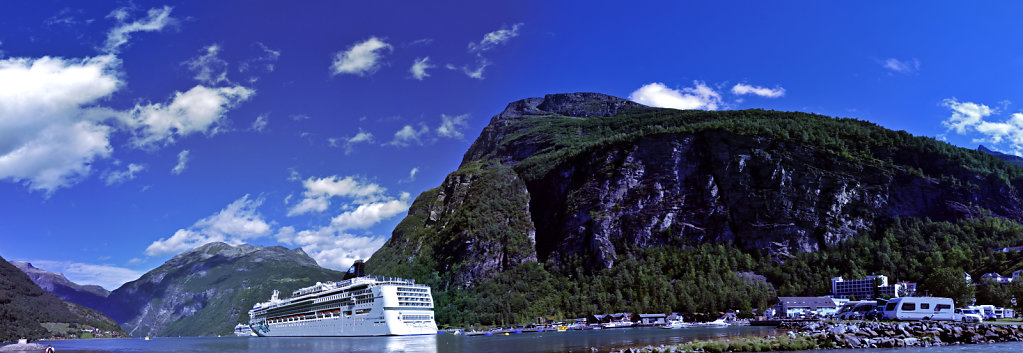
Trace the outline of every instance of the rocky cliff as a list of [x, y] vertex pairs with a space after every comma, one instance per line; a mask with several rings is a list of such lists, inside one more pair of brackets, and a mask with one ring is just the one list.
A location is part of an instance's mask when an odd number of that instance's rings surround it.
[[[596, 93], [575, 93], [525, 99], [512, 103], [492, 120], [464, 156], [460, 169], [447, 178], [439, 188], [423, 194], [411, 208], [408, 221], [416, 220], [416, 227], [400, 227], [381, 251], [414, 257], [418, 248], [400, 247], [411, 242], [428, 242], [433, 233], [409, 237], [410, 230], [433, 229], [442, 235], [470, 231], [485, 235], [487, 229], [451, 228], [444, 218], [479, 200], [465, 196], [484, 187], [481, 175], [498, 172], [511, 182], [505, 192], [528, 203], [499, 211], [506, 218], [523, 218], [515, 227], [502, 227], [534, 245], [514, 260], [561, 261], [572, 255], [582, 255], [593, 267], [610, 267], [632, 247], [676, 245], [693, 241], [733, 243], [747, 250], [763, 250], [780, 260], [799, 252], [811, 252], [863, 232], [870, 232], [881, 222], [898, 217], [927, 217], [939, 221], [986, 214], [1017, 220], [1023, 219], [1019, 190], [1019, 170], [983, 153], [958, 148], [933, 140], [884, 129], [866, 122], [807, 114], [755, 110], [726, 112], [686, 111], [648, 108], [626, 100]], [[499, 272], [498, 255], [469, 249], [459, 252], [460, 256], [480, 258], [458, 268], [458, 275]]]
[[[738, 274], [744, 271], [782, 272], [777, 267], [788, 259], [834, 247], [858, 235], [879, 236], [897, 219], [924, 219], [931, 223], [992, 216], [1015, 224], [1023, 218], [1020, 190], [1023, 170], [987, 153], [955, 147], [936, 140], [888, 130], [868, 122], [801, 113], [758, 110], [712, 112], [649, 108], [622, 99], [595, 93], [553, 94], [514, 102], [494, 117], [467, 151], [458, 170], [449, 175], [440, 186], [419, 196], [385, 245], [366, 264], [370, 272], [412, 276], [444, 289], [480, 286], [521, 264], [537, 261], [545, 265], [569, 291], [577, 291], [583, 276], [617, 276], [630, 281], [634, 276], [613, 271], [620, 262], [635, 259], [629, 266], [665, 265], [670, 260], [650, 258], [648, 249], [663, 249], [673, 257], [689, 250], [730, 254], [719, 267], [728, 278], [706, 280], [710, 283], [738, 283], [735, 292], [746, 290], [733, 278], [756, 278]], [[628, 292], [594, 301], [622, 303], [622, 310], [644, 306], [628, 299]], [[852, 269], [879, 268], [892, 257], [883, 258]], [[681, 277], [696, 270], [688, 263], [674, 268]], [[726, 249], [696, 248], [702, 244], [723, 244]], [[682, 277], [664, 278], [669, 287]], [[453, 306], [469, 298], [451, 298]], [[800, 294], [809, 289], [788, 288]], [[667, 306], [674, 300], [665, 294]]]
[[63, 300], [73, 303], [88, 307], [98, 307], [102, 306], [110, 292], [98, 285], [80, 285], [69, 280], [62, 274], [48, 271], [35, 267], [31, 263], [20, 261], [11, 261], [10, 263], [22, 271], [31, 278], [33, 282], [43, 289], [56, 295]]
[[295, 289], [313, 284], [318, 281], [341, 280], [343, 273], [322, 268], [299, 248], [291, 250], [279, 246], [269, 247], [246, 245], [233, 246], [223, 243], [210, 243], [178, 255], [136, 280], [125, 284], [111, 293], [101, 310], [117, 320], [132, 336], [193, 336], [230, 334], [237, 323], [247, 322], [249, 309], [257, 302], [267, 300], [274, 288], [286, 294]]

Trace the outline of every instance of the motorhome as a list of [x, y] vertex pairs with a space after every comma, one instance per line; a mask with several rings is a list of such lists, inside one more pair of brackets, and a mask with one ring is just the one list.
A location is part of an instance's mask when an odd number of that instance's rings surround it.
[[902, 297], [890, 299], [887, 303], [885, 309], [885, 318], [891, 320], [945, 320], [949, 321], [954, 320], [954, 304], [951, 298], [935, 297]]

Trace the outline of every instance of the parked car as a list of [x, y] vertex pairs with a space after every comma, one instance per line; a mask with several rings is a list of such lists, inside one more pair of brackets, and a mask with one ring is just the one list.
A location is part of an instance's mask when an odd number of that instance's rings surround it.
[[884, 319], [884, 306], [877, 306], [872, 309], [864, 314], [863, 317], [864, 320], [880, 320]]
[[838, 314], [838, 318], [844, 320], [859, 320], [864, 319], [864, 315], [868, 312], [872, 310], [876, 307], [876, 303], [872, 302], [865, 302], [855, 303], [851, 302], [845, 305], [842, 311]]
[[960, 321], [965, 323], [970, 322], [978, 323], [984, 321], [982, 316], [977, 310], [973, 309], [966, 308], [962, 309], [956, 308], [954, 314], [954, 321]]

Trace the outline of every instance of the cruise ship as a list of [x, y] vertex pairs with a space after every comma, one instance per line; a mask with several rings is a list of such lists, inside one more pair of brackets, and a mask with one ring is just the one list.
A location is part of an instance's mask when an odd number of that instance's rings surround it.
[[413, 280], [389, 277], [365, 276], [362, 261], [356, 261], [342, 281], [317, 283], [316, 285], [295, 290], [289, 298], [279, 299], [279, 292], [275, 290], [269, 301], [255, 304], [249, 312], [249, 325], [254, 333], [261, 337], [422, 335], [437, 333], [437, 326], [434, 320], [433, 303], [430, 286], [415, 284]]

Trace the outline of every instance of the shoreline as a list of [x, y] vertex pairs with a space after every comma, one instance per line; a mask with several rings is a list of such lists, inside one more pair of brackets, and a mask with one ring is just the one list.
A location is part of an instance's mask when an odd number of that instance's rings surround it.
[[786, 333], [775, 336], [698, 340], [679, 344], [628, 348], [611, 351], [619, 353], [688, 352], [705, 352], [709, 353], [730, 352], [765, 352], [822, 349], [842, 349], [924, 347], [966, 344], [980, 344], [1023, 341], [1023, 325], [978, 323], [940, 322], [861, 322], [816, 321], [784, 323], [777, 328], [791, 330]]

